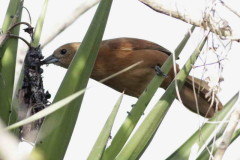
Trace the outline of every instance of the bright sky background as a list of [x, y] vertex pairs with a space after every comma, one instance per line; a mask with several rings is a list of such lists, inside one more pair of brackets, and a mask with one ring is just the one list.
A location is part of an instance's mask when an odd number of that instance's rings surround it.
[[[155, 12], [143, 4], [136, 0], [114, 0], [103, 39], [107, 39], [121, 37], [134, 37], [149, 40], [157, 43], [173, 51], [183, 37], [189, 26], [183, 22]], [[73, 160], [86, 159], [95, 141], [114, 105], [120, 95], [120, 93], [93, 80], [90, 80], [88, 86], [94, 86], [86, 92], [74, 133], [64, 160]], [[141, 160], [154, 160], [165, 159], [187, 139], [191, 135], [197, 130], [203, 121], [203, 119], [189, 111], [179, 102], [175, 100], [161, 126], [152, 142], [141, 158]], [[81, 41], [85, 34], [97, 7], [94, 7], [77, 20], [76, 22], [60, 35], [54, 41], [44, 48], [43, 53], [45, 57], [51, 54], [58, 47], [63, 44], [71, 42]], [[221, 85], [222, 90], [219, 96], [224, 105], [239, 89], [239, 85], [240, 77], [233, 72], [237, 66], [239, 59], [239, 46], [234, 44], [231, 51], [228, 56], [228, 60], [224, 61], [224, 67], [223, 76], [225, 80]], [[46, 21], [44, 25], [43, 37], [51, 33], [55, 24], [60, 24], [71, 12], [82, 1], [74, 0], [63, 1], [51, 0], [49, 4]], [[53, 98], [64, 76], [66, 69], [51, 65], [44, 68], [44, 83], [45, 89], [50, 91]], [[136, 98], [125, 95], [113, 129], [112, 134], [113, 136], [127, 115], [127, 111], [130, 111], [131, 105], [136, 102]], [[194, 32], [194, 36], [191, 41], [186, 47], [177, 62], [181, 67], [188, 57], [192, 52], [197, 43], [201, 38], [200, 29], [198, 33]], [[35, 1], [25, 0], [25, 5], [29, 10], [31, 14], [34, 26], [41, 8], [42, 1]], [[240, 155], [237, 148], [240, 144], [236, 144], [231, 147], [233, 152], [227, 152], [225, 160], [240, 160]], [[8, 0], [0, 0], [0, 19], [1, 23], [7, 7]], [[163, 89], [159, 89], [149, 106], [145, 114], [146, 115], [154, 105], [163, 93]], [[210, 68], [205, 77], [209, 76], [216, 75], [218, 70], [216, 64]], [[202, 68], [195, 70], [191, 73], [201, 78]], [[212, 55], [208, 54], [210, 63], [216, 61]], [[24, 16], [24, 21], [28, 21], [25, 11]], [[143, 115], [142, 120], [146, 117]]]

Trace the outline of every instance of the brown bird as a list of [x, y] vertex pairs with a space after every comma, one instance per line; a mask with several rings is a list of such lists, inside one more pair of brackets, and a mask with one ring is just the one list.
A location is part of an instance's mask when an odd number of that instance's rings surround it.
[[[125, 93], [131, 96], [135, 97], [139, 97], [156, 73], [154, 69], [157, 66], [161, 67], [171, 53], [171, 52], [159, 45], [149, 41], [139, 39], [131, 38], [116, 38], [118, 39], [113, 39], [102, 41], [96, 61], [92, 73], [90, 77], [98, 81], [126, 68], [131, 65], [140, 61], [144, 61], [134, 68], [115, 77], [103, 83], [116, 90], [121, 92], [125, 89]], [[222, 109], [222, 105], [218, 98], [214, 99], [211, 106], [212, 99], [206, 96], [210, 91], [208, 84], [204, 81], [196, 78], [194, 78], [194, 86], [196, 90], [197, 95], [197, 99], [199, 110], [200, 115], [207, 117], [212, 117], [217, 111]], [[62, 46], [56, 49], [51, 56], [50, 56], [43, 61], [44, 64], [48, 64], [52, 63], [61, 67], [68, 68], [77, 50], [81, 43], [78, 42], [74, 43], [69, 43]], [[194, 97], [192, 76], [188, 76], [188, 77], [183, 87], [180, 91], [180, 96], [183, 103], [187, 108], [196, 113], [198, 113], [195, 99]], [[160, 87], [166, 89], [174, 78], [174, 72], [172, 68]], [[177, 72], [179, 71], [179, 67], [177, 65]]]

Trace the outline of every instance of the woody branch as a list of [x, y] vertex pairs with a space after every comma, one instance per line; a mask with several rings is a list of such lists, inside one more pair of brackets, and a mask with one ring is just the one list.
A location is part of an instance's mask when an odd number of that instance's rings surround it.
[[232, 2], [228, 4], [220, 0], [213, 0], [207, 1], [197, 0], [193, 1], [189, 0], [138, 0], [158, 12], [178, 19], [190, 24], [201, 27], [206, 30], [209, 30], [219, 35], [220, 37], [238, 41], [240, 40], [240, 32], [239, 28], [240, 24], [240, 14], [239, 8], [236, 7], [233, 2], [237, 0], [230, 1]]

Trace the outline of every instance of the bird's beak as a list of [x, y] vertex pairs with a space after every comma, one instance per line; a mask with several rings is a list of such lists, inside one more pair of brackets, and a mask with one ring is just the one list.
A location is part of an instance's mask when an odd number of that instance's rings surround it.
[[48, 57], [42, 61], [42, 64], [52, 64], [53, 63], [54, 64], [58, 62], [60, 60], [58, 58], [52, 55]]

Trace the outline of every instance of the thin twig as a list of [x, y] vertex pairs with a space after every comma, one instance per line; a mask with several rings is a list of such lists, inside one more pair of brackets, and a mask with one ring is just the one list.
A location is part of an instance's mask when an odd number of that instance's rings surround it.
[[221, 0], [220, 0], [221, 4], [228, 9], [233, 13], [239, 17], [240, 17], [240, 14], [227, 5]]
[[25, 22], [18, 22], [20, 23], [16, 23], [9, 28], [8, 31], [10, 31], [15, 28], [15, 27], [20, 25], [23, 24], [27, 25], [29, 28], [33, 28], [32, 27], [29, 23]]
[[30, 24], [32, 24], [31, 16], [29, 10], [25, 7], [23, 5], [23, 8], [27, 11], [29, 18]]
[[11, 34], [9, 34], [9, 37], [12, 38], [20, 39], [26, 43], [27, 44], [29, 48], [31, 48], [31, 44], [26, 40], [23, 38], [22, 37]]
[[[180, 102], [181, 103], [183, 103], [180, 95], [178, 85], [177, 86], [178, 82], [177, 84], [177, 79], [174, 79], [175, 83], [176, 95], [178, 99]], [[174, 74], [175, 78], [177, 74], [176, 64], [177, 66], [176, 61], [176, 57], [174, 52], [173, 57], [173, 64]]]
[[[201, 27], [206, 30], [210, 30], [211, 32], [215, 33], [223, 38], [228, 38], [232, 40], [238, 41], [240, 38], [240, 33], [238, 28], [231, 23], [229, 23], [228, 19], [217, 12], [221, 12], [222, 6], [225, 6], [221, 3], [215, 3], [215, 1], [210, 1], [210, 3], [206, 5], [207, 4], [203, 2], [205, 1], [198, 0], [193, 3], [183, 3], [183, 1], [179, 0], [170, 0], [166, 1], [154, 0], [138, 0], [155, 11], [178, 19], [190, 24]], [[233, 13], [233, 10], [229, 10], [226, 14], [233, 14], [235, 15], [237, 13]], [[240, 22], [238, 17], [234, 17], [236, 22]], [[231, 16], [227, 16], [231, 18], [233, 17]]]
[[204, 67], [209, 65], [218, 64], [222, 61], [226, 59], [221, 59], [219, 60], [218, 61], [206, 64], [195, 66], [192, 67], [194, 68], [203, 67], [204, 65]]
[[231, 139], [236, 128], [238, 124], [238, 122], [240, 118], [240, 107], [238, 107], [231, 115], [228, 126], [227, 127], [222, 137], [221, 136], [221, 141], [217, 148], [217, 150], [214, 157], [214, 160], [221, 160], [223, 156], [231, 141]]
[[20, 24], [18, 22], [17, 24], [18, 18], [19, 17], [21, 13], [20, 12], [21, 9], [20, 9], [23, 5], [23, 1], [21, 1], [16, 12], [16, 13], [12, 18], [11, 24], [10, 24], [8, 29], [6, 31], [2, 31], [1, 29], [0, 38], [0, 47], [2, 47], [2, 46], [6, 41], [9, 37], [9, 32], [18, 25]]

